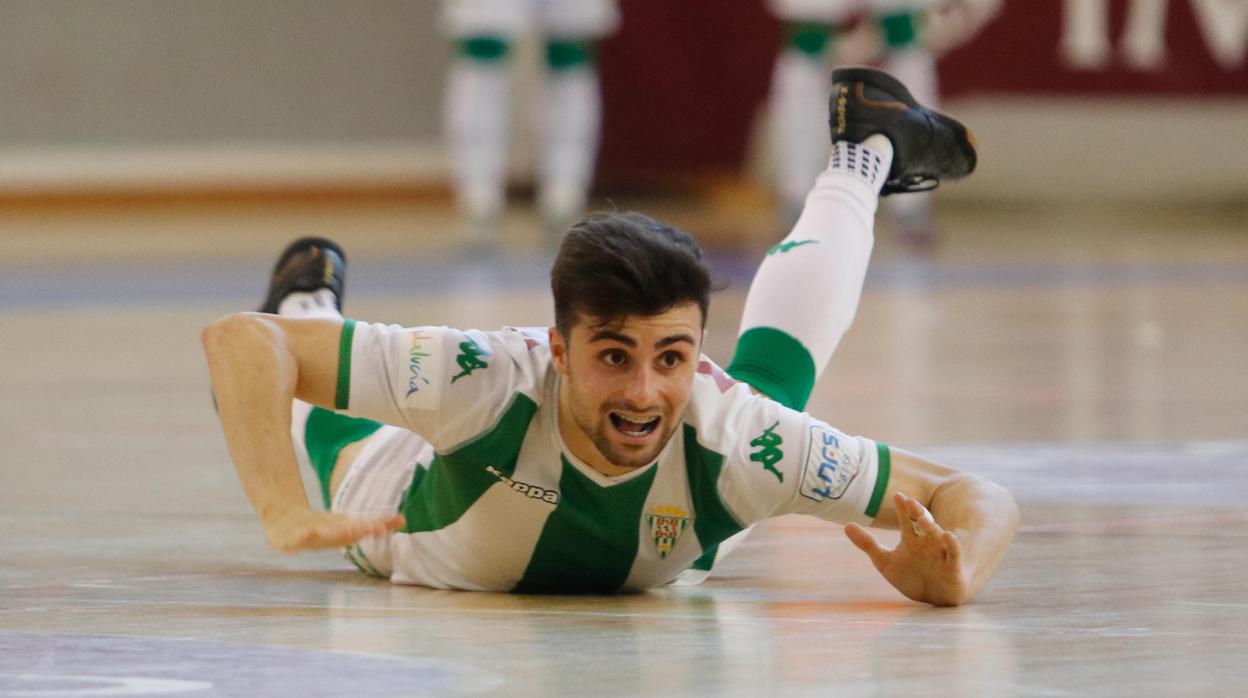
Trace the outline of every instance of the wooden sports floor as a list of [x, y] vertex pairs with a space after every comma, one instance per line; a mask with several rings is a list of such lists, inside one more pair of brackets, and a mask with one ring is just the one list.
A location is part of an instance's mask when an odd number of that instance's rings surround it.
[[[0, 696], [407, 696], [478, 694], [509, 696], [1240, 696], [1248, 684], [1248, 212], [1241, 209], [939, 209], [946, 237], [929, 258], [907, 254], [882, 228], [858, 320], [816, 389], [811, 411], [849, 432], [873, 436], [993, 478], [1014, 491], [1023, 511], [1023, 526], [998, 575], [972, 604], [954, 610], [925, 607], [898, 596], [832, 524], [785, 518], [760, 527], [711, 582], [631, 596], [547, 597], [438, 591], [394, 586], [362, 577], [335, 552], [289, 557], [270, 552], [240, 490], [214, 419], [197, 332], [212, 318], [259, 303], [272, 259], [289, 238], [310, 233], [337, 237], [349, 252], [348, 314], [366, 319], [490, 328], [549, 322], [544, 258], [530, 217], [516, 213], [505, 250], [489, 259], [466, 258], [455, 250], [453, 215], [439, 206], [381, 200], [16, 206], [0, 212]], [[706, 240], [751, 243], [714, 250], [715, 266], [729, 286], [713, 302], [707, 353], [726, 363], [750, 273], [776, 236], [766, 212], [689, 210], [669, 200], [657, 210]]]

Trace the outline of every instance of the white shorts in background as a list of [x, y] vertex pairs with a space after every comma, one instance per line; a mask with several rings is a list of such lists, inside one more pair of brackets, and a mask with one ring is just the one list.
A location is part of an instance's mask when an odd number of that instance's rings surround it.
[[612, 33], [619, 26], [619, 11], [615, 0], [443, 0], [443, 29], [449, 36], [457, 38], [483, 34], [492, 35], [515, 36], [534, 30], [545, 36], [564, 38], [596, 38]]
[[803, 21], [836, 24], [847, 20], [856, 13], [869, 13], [873, 15], [891, 14], [906, 11], [919, 11], [931, 8], [934, 4], [933, 0], [769, 0], [769, 5], [773, 14], [782, 20], [799, 22]]

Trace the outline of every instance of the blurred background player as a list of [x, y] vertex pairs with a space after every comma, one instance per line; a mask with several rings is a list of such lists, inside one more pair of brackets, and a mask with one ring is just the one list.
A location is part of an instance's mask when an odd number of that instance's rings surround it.
[[535, 131], [537, 135], [537, 210], [552, 242], [585, 210], [599, 139], [601, 103], [595, 59], [596, 42], [619, 25], [618, 8], [613, 0], [444, 0], [443, 25], [456, 46], [446, 85], [444, 108], [445, 129], [458, 205], [465, 219], [465, 242], [478, 247], [499, 241], [504, 208], [513, 74], [511, 57], [519, 40], [533, 31], [541, 39], [544, 64], [540, 89], [533, 102]]
[[[939, 91], [935, 57], [938, 49], [945, 49], [969, 37], [999, 4], [996, 0], [941, 2], [934, 0], [768, 0], [773, 13], [782, 20], [784, 34], [772, 77], [770, 101], [772, 125], [775, 138], [777, 194], [781, 211], [781, 228], [791, 228], [817, 175], [826, 167], [828, 152], [809, 147], [826, 126], [826, 100], [830, 89], [827, 65], [835, 57], [838, 62], [876, 62], [908, 86], [915, 98], [924, 104], [937, 105]], [[928, 194], [914, 194], [885, 200], [885, 210], [892, 216], [903, 244], [922, 249], [933, 246], [936, 232]]]

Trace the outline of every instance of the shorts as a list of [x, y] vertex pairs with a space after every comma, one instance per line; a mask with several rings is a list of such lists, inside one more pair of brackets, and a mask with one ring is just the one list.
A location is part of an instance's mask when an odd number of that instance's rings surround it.
[[512, 37], [534, 30], [547, 37], [575, 39], [601, 37], [612, 33], [619, 26], [619, 12], [615, 0], [443, 0], [443, 29], [450, 37], [459, 38], [477, 35], [497, 35]]
[[[388, 516], [398, 512], [418, 467], [428, 467], [434, 456], [434, 448], [422, 437], [406, 429], [384, 425], [363, 441], [363, 445], [340, 483], [331, 503], [331, 511], [358, 518], [374, 518]], [[345, 556], [368, 575], [389, 579], [394, 570], [391, 541], [392, 534], [381, 538], [367, 538], [345, 549]]]

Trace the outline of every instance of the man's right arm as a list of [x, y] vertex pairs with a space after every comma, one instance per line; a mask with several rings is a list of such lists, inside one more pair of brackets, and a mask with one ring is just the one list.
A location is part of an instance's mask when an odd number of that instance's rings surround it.
[[343, 324], [342, 320], [297, 320], [256, 313], [239, 313], [214, 321], [202, 333], [220, 419], [230, 453], [247, 495], [264, 524], [269, 545], [281, 551], [340, 547], [369, 536], [380, 535], [403, 526], [402, 515], [361, 521], [312, 508], [307, 500], [290, 436], [292, 400], [296, 398], [320, 406], [333, 408], [337, 378], [339, 345]]

